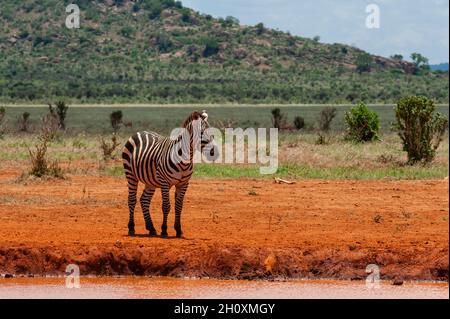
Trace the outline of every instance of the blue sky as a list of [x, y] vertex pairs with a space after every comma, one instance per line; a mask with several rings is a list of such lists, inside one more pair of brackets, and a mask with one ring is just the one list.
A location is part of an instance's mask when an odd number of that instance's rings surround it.
[[[449, 0], [379, 0], [375, 1], [355, 0], [245, 0], [182, 0], [183, 4], [198, 11], [211, 14], [217, 17], [236, 16], [242, 24], [253, 25], [262, 21], [266, 26], [284, 31], [289, 31], [293, 34], [306, 37], [321, 36], [321, 42], [332, 43], [338, 42], [354, 45], [371, 53], [386, 56], [398, 53], [408, 58], [413, 51], [421, 53], [430, 59], [430, 63], [449, 62]], [[377, 4], [380, 9], [380, 29], [368, 29], [365, 24], [367, 15], [365, 7], [370, 4]]]

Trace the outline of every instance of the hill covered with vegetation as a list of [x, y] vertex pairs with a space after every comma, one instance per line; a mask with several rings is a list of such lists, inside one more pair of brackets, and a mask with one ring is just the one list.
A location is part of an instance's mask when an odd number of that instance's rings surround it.
[[[318, 38], [310, 39], [267, 28], [262, 23], [255, 26], [243, 26], [233, 17], [217, 18], [183, 7], [181, 2], [170, 0], [84, 0], [72, 1], [50, 0], [1, 0], [0, 16], [0, 102], [43, 102], [57, 98], [80, 102], [203, 103], [345, 103], [363, 100], [370, 103], [393, 103], [402, 95], [421, 94], [434, 98], [439, 102], [448, 103], [448, 72], [434, 72], [400, 59], [373, 56], [357, 48], [341, 44], [322, 44]], [[68, 29], [65, 25], [67, 4], [77, 3], [81, 11], [80, 29]]]

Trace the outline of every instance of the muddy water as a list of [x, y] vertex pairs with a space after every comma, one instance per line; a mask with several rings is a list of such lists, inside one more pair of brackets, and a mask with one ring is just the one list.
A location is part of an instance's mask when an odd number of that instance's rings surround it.
[[8, 279], [0, 278], [0, 298], [201, 298], [217, 298], [221, 299], [230, 298], [294, 298], [298, 299], [307, 298], [441, 298], [449, 298], [449, 287], [447, 283], [406, 283], [401, 286], [394, 286], [387, 282], [381, 282], [379, 288], [367, 288], [364, 282], [328, 281], [288, 281], [284, 282], [219, 280], [199, 279], [145, 278], [86, 278], [82, 277], [80, 281], [80, 288], [74, 288], [70, 289], [66, 287], [65, 278], [14, 278]]

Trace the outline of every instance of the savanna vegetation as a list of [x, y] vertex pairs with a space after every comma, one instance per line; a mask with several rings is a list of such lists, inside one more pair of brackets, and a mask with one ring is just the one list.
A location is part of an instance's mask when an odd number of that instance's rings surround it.
[[65, 28], [66, 6], [72, 1], [46, 0], [2, 0], [0, 14], [0, 101], [7, 103], [45, 103], [63, 98], [70, 103], [118, 103], [144, 102], [148, 103], [355, 103], [363, 101], [367, 103], [394, 103], [403, 95], [426, 95], [440, 103], [448, 103], [448, 72], [429, 70], [427, 58], [417, 53], [412, 54], [413, 63], [407, 62], [398, 54], [390, 58], [374, 56], [354, 47], [341, 44], [323, 44], [319, 37], [311, 39], [268, 28], [261, 23], [254, 26], [244, 26], [234, 17], [218, 18], [196, 12], [173, 0], [116, 0], [76, 1], [81, 11], [80, 29]]
[[[273, 127], [279, 122], [280, 130], [279, 169], [275, 176], [289, 178], [353, 179], [378, 179], [382, 178], [415, 179], [440, 178], [448, 176], [448, 134], [439, 135], [440, 144], [433, 144], [433, 160], [414, 163], [409, 160], [402, 138], [402, 130], [394, 125], [399, 108], [406, 102], [402, 98], [397, 105], [384, 106], [368, 105], [286, 107], [212, 107], [208, 109], [211, 125], [222, 130], [227, 127], [255, 128], [260, 127]], [[58, 125], [58, 120], [49, 123], [48, 118], [52, 111], [49, 107], [5, 107], [3, 120], [5, 132], [0, 140], [0, 165], [10, 165], [29, 166], [31, 154], [32, 168], [38, 150], [43, 150], [42, 161], [46, 164], [45, 175], [61, 176], [65, 173], [100, 174], [123, 176], [120, 154], [121, 147], [132, 133], [141, 130], [152, 130], [168, 136], [171, 129], [178, 127], [183, 120], [195, 107], [124, 107], [120, 109], [113, 107], [67, 107], [64, 129]], [[196, 177], [210, 177], [233, 178], [244, 177], [273, 179], [274, 175], [260, 176], [259, 165], [247, 164], [231, 165], [219, 164], [196, 164]], [[368, 119], [378, 118], [377, 138], [362, 140], [349, 138], [349, 128], [345, 118], [354, 113], [359, 116], [353, 127], [358, 133], [365, 124], [361, 119], [369, 114]], [[448, 106], [437, 106], [432, 113], [436, 118], [448, 119]], [[22, 132], [20, 123], [13, 120], [25, 113], [29, 114], [29, 129]], [[299, 117], [303, 122], [298, 126]], [[437, 116], [436, 110], [443, 114]]]

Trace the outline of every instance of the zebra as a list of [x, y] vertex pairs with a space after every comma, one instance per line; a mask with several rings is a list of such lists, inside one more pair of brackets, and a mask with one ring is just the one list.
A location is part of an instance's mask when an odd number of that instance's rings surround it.
[[213, 158], [217, 156], [217, 148], [214, 144], [214, 137], [209, 131], [208, 115], [206, 111], [193, 111], [184, 122], [182, 132], [172, 139], [160, 135], [154, 132], [139, 132], [130, 137], [123, 148], [122, 155], [124, 170], [128, 185], [128, 199], [129, 215], [128, 232], [129, 236], [135, 236], [134, 212], [137, 200], [137, 190], [139, 182], [145, 185], [140, 201], [145, 222], [145, 226], [151, 237], [157, 236], [157, 232], [153, 224], [150, 213], [150, 204], [156, 189], [161, 188], [162, 200], [163, 221], [161, 229], [161, 237], [168, 238], [167, 227], [167, 221], [170, 210], [169, 190], [175, 185], [175, 222], [174, 227], [177, 238], [181, 238], [183, 234], [181, 224], [181, 215], [184, 199], [193, 171], [193, 155], [196, 150], [200, 150]]

